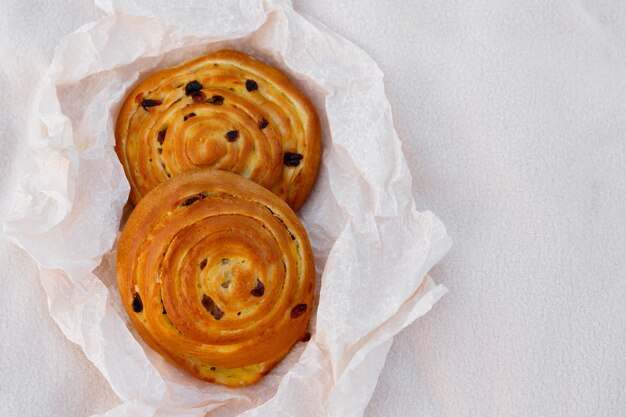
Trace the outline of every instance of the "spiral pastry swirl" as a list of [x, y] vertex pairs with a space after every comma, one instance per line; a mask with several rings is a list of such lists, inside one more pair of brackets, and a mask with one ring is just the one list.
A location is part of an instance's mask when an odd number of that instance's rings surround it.
[[131, 201], [136, 204], [156, 185], [180, 173], [201, 167], [212, 168], [233, 172], [252, 180], [270, 190], [284, 200], [295, 210], [302, 205], [314, 184], [319, 166], [321, 143], [319, 119], [311, 103], [282, 72], [238, 51], [224, 50], [190, 61], [180, 66], [156, 72], [140, 82], [127, 97], [119, 113], [116, 126], [116, 151], [131, 185]]
[[159, 185], [144, 197], [132, 213], [121, 235], [117, 255], [117, 274], [121, 298], [133, 324], [146, 342], [167, 359], [200, 379], [229, 386], [240, 386], [254, 383], [286, 355], [293, 345], [305, 335], [313, 299], [315, 274], [311, 248], [305, 230], [291, 209], [281, 199], [262, 187], [237, 175], [217, 170], [197, 170], [187, 172]]

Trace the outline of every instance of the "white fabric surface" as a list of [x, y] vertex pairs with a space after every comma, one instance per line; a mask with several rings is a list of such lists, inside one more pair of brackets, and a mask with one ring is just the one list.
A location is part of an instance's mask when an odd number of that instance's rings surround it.
[[[369, 52], [383, 69], [397, 127], [414, 177], [413, 191], [420, 209], [432, 209], [444, 222], [456, 245], [431, 275], [451, 290], [428, 314], [398, 336], [365, 416], [620, 416], [626, 409], [626, 121], [626, 3], [618, 0], [574, 1], [516, 0], [420, 1], [294, 1], [296, 8], [315, 17]], [[33, 261], [2, 237], [0, 244], [2, 290], [0, 294], [0, 416], [84, 416], [109, 409], [119, 401], [77, 347], [66, 341], [49, 316]], [[25, 118], [36, 81], [46, 69], [59, 38], [98, 15], [88, 0], [45, 2], [6, 0], [0, 3], [0, 129], [3, 138], [0, 159], [0, 210], [6, 210], [20, 156], [20, 138], [27, 126]]]

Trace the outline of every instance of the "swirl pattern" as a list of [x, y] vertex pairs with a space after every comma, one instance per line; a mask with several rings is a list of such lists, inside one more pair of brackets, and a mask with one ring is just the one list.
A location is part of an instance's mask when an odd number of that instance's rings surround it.
[[297, 89], [282, 72], [238, 51], [222, 50], [211, 55], [190, 61], [180, 66], [156, 72], [145, 79], [128, 95], [119, 113], [116, 126], [116, 151], [131, 185], [131, 201], [136, 204], [156, 185], [182, 172], [202, 167], [207, 167], [233, 172], [252, 180], [284, 199], [295, 211], [303, 204], [315, 181], [320, 159], [321, 144], [319, 120], [314, 108], [306, 96]]
[[313, 299], [315, 274], [310, 243], [303, 227], [293, 212], [281, 199], [257, 184], [232, 173], [215, 170], [198, 170], [184, 173], [161, 184], [143, 198], [132, 213], [121, 235], [117, 257], [117, 275], [122, 300], [134, 326], [145, 341], [164, 357], [201, 379], [230, 386], [240, 386], [254, 383], [274, 366], [306, 332]]

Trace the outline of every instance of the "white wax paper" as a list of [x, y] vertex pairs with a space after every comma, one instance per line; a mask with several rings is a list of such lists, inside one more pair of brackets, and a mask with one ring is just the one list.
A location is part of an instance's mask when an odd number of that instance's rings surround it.
[[[111, 385], [123, 403], [103, 415], [136, 417], [151, 416], [361, 416], [373, 390], [394, 335], [430, 309], [446, 290], [426, 276], [429, 269], [446, 253], [451, 243], [441, 222], [431, 212], [418, 213], [411, 195], [411, 179], [392, 120], [390, 106], [384, 94], [383, 73], [366, 53], [320, 24], [295, 12], [286, 0], [194, 0], [190, 2], [97, 0], [104, 17], [63, 38], [42, 84], [33, 111], [33, 128], [25, 140], [31, 156], [25, 165], [12, 212], [5, 222], [5, 232], [37, 260], [51, 315], [68, 338], [78, 344]], [[121, 305], [115, 279], [115, 247], [129, 186], [114, 151], [114, 122], [120, 105], [130, 88], [145, 74], [224, 47], [238, 48], [282, 69], [313, 99], [322, 120], [324, 149], [318, 181], [307, 203], [298, 213], [309, 234], [315, 255], [317, 274], [316, 302], [311, 321], [312, 340], [298, 344], [279, 366], [254, 386], [232, 389], [199, 381], [170, 365], [143, 343], [131, 326]]]

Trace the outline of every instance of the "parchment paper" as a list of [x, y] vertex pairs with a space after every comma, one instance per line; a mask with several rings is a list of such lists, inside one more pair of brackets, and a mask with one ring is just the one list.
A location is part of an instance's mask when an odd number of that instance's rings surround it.
[[[63, 38], [38, 93], [27, 143], [31, 157], [25, 164], [13, 211], [4, 224], [5, 232], [37, 260], [51, 315], [69, 339], [80, 345], [123, 402], [105, 416], [297, 416], [360, 416], [370, 398], [394, 335], [431, 308], [446, 291], [425, 275], [451, 245], [443, 225], [431, 212], [416, 212], [411, 194], [411, 178], [394, 127], [379, 68], [366, 53], [317, 22], [297, 14], [286, 0], [190, 1], [184, 5], [165, 1], [96, 1], [104, 16]], [[243, 50], [284, 70], [314, 101], [323, 123], [324, 150], [318, 182], [307, 203], [298, 213], [308, 231], [315, 252], [317, 273], [316, 306], [312, 313], [312, 340], [298, 344], [279, 366], [255, 386], [233, 389], [198, 381], [164, 361], [141, 341], [128, 321], [115, 284], [115, 244], [129, 187], [115, 153], [113, 128], [119, 105], [133, 84], [150, 72], [225, 47]]]

